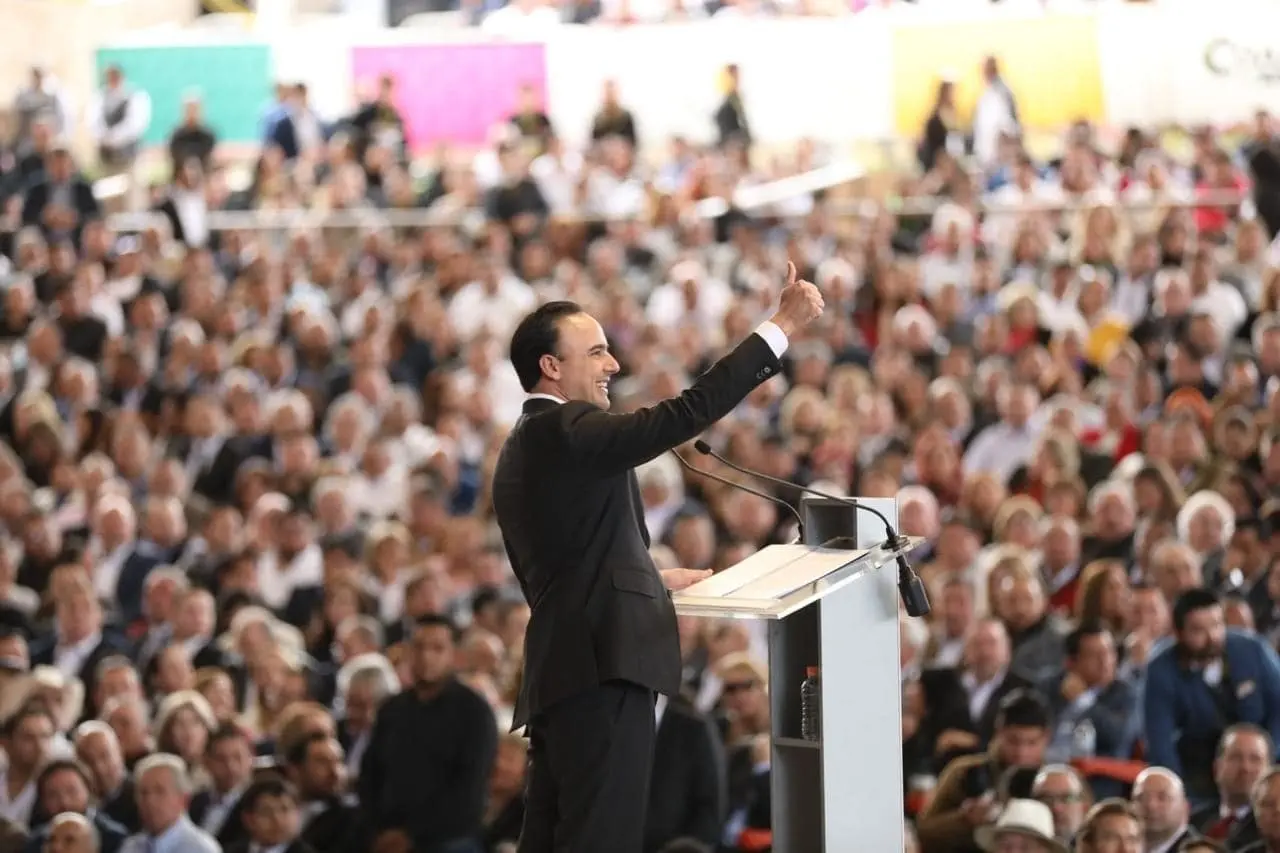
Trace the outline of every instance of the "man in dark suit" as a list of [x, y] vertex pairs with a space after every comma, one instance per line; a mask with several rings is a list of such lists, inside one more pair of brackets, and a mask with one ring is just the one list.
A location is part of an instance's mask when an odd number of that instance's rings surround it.
[[1245, 723], [1228, 727], [1219, 743], [1213, 769], [1218, 796], [1192, 812], [1191, 824], [1207, 838], [1224, 843], [1230, 850], [1237, 850], [1257, 842], [1260, 838], [1257, 822], [1252, 809], [1252, 793], [1258, 782], [1271, 766], [1273, 751], [1270, 734], [1256, 725]]
[[49, 665], [57, 668], [65, 674], [77, 676], [83, 684], [87, 696], [94, 697], [97, 680], [97, 666], [103, 660], [114, 655], [127, 654], [128, 646], [126, 639], [104, 628], [102, 608], [91, 585], [86, 581], [65, 587], [55, 601], [54, 630], [48, 635], [33, 642], [30, 651], [31, 665]]
[[[1080, 747], [1079, 740], [1092, 730], [1092, 755], [1121, 759], [1130, 759], [1141, 730], [1138, 693], [1132, 685], [1116, 677], [1117, 654], [1110, 630], [1098, 623], [1086, 623], [1070, 632], [1065, 639], [1066, 658], [1064, 671], [1048, 681], [1041, 692], [1047, 699], [1056, 721], [1055, 730], [1047, 755], [1051, 761], [1067, 763]], [[1124, 795], [1123, 784], [1112, 780], [1094, 780], [1094, 793], [1100, 798]]]
[[22, 211], [23, 226], [36, 226], [41, 228], [48, 243], [69, 238], [76, 245], [80, 244], [80, 231], [87, 221], [100, 216], [101, 211], [91, 185], [78, 172], [66, 141], [58, 141], [51, 146], [42, 180], [33, 184], [26, 194]]
[[779, 372], [788, 337], [821, 314], [824, 301], [814, 284], [798, 281], [792, 264], [777, 313], [678, 397], [627, 415], [608, 415], [610, 378], [620, 369], [600, 324], [571, 302], [548, 302], [521, 321], [512, 338], [511, 361], [529, 398], [500, 455], [494, 475], [494, 506], [512, 566], [532, 611], [525, 642], [525, 669], [512, 726], [529, 726], [531, 765], [521, 852], [539, 851], [637, 853], [642, 847], [655, 737], [655, 693], [679, 694], [681, 661], [675, 612], [667, 590], [683, 589], [709, 573], [675, 569], [659, 574], [652, 560], [635, 467], [681, 445], [731, 412], [755, 387]]
[[243, 818], [248, 838], [222, 848], [230, 853], [256, 853], [268, 851], [272, 853], [315, 853], [314, 849], [299, 837], [300, 813], [298, 798], [291, 785], [277, 776], [265, 775], [245, 789]]
[[714, 846], [719, 841], [727, 806], [724, 750], [714, 723], [680, 699], [669, 700], [660, 695], [657, 704], [657, 730], [644, 847], [646, 851], [657, 851], [676, 838], [693, 838]]

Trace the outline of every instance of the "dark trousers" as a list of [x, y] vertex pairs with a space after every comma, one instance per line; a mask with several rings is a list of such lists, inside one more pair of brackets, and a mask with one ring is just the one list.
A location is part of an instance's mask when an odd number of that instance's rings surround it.
[[630, 683], [609, 682], [558, 703], [534, 719], [530, 727], [529, 772], [524, 823], [518, 848], [519, 853], [641, 853], [656, 732], [654, 692]]

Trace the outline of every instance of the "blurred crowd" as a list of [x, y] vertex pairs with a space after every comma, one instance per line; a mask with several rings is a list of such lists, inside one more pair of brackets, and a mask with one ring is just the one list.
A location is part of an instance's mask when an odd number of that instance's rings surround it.
[[[918, 143], [919, 169], [893, 178], [918, 204], [850, 216], [838, 193], [807, 194], [749, 211], [734, 207], [734, 191], [811, 169], [822, 156], [804, 143], [780, 158], [752, 144], [749, 97], [730, 68], [711, 146], [640, 152], [626, 94], [607, 84], [586, 151], [569, 150], [530, 92], [479, 153], [441, 156], [424, 182], [413, 179], [390, 78], [359, 110], [333, 125], [314, 116], [304, 86], [287, 85], [263, 119], [263, 150], [246, 185], [237, 187], [194, 98], [170, 138], [173, 179], [149, 187], [136, 167], [151, 104], [114, 68], [85, 120], [98, 147], [87, 163], [65, 138], [77, 123], [37, 73], [18, 99], [19, 130], [0, 156], [0, 628], [0, 850], [505, 852], [520, 832], [525, 741], [508, 731], [527, 613], [494, 526], [488, 486], [496, 452], [524, 397], [504, 352], [515, 322], [541, 300], [573, 298], [602, 320], [624, 370], [612, 393], [622, 411], [672, 395], [768, 313], [789, 259], [823, 290], [828, 311], [809, 337], [791, 342], [785, 368], [706, 438], [738, 464], [847, 494], [897, 498], [902, 531], [930, 541], [916, 559], [935, 601], [931, 619], [902, 621], [903, 750], [912, 850], [1280, 851], [1280, 772], [1272, 769], [1280, 726], [1280, 573], [1272, 570], [1280, 532], [1280, 256], [1273, 248], [1280, 153], [1271, 116], [1259, 112], [1241, 140], [1198, 127], [1185, 153], [1136, 128], [1112, 143], [1098, 127], [1075, 125], [1046, 160], [1025, 150], [1016, 103], [992, 59], [975, 115], [958, 116], [946, 83]], [[762, 636], [747, 623], [682, 620], [687, 690], [662, 702], [646, 851], [755, 851], [769, 846], [769, 684]], [[637, 472], [659, 567], [723, 568], [795, 532], [770, 502], [699, 477], [663, 456]], [[126, 230], [106, 215], [82, 168], [125, 176], [154, 217]], [[273, 226], [273, 216], [298, 208], [351, 216], [348, 227]], [[380, 225], [379, 211], [428, 209], [431, 226]], [[264, 227], [216, 227], [221, 210]]]

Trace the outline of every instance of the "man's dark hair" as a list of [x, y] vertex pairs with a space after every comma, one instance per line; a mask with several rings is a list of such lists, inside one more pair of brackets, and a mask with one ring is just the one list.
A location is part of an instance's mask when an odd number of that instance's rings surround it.
[[997, 713], [996, 728], [1001, 729], [1009, 727], [1049, 729], [1050, 723], [1050, 714], [1047, 704], [1037, 693], [1028, 689], [1017, 689], [1009, 693], [1001, 702]]
[[542, 377], [540, 359], [545, 355], [555, 355], [559, 342], [559, 319], [584, 312], [581, 306], [571, 301], [553, 301], [542, 305], [522, 319], [514, 331], [511, 341], [509, 357], [525, 392], [531, 392]]
[[1073, 659], [1078, 657], [1083, 640], [1091, 636], [1097, 636], [1107, 633], [1107, 629], [1099, 622], [1091, 621], [1079, 626], [1066, 635], [1064, 642], [1064, 651], [1067, 658]]
[[54, 714], [45, 702], [39, 699], [31, 699], [24, 704], [3, 723], [3, 737], [12, 737], [23, 721], [33, 717], [42, 717], [48, 720], [56, 731], [58, 727]]
[[1177, 599], [1172, 609], [1172, 620], [1175, 632], [1181, 632], [1184, 628], [1188, 617], [1193, 613], [1213, 607], [1222, 605], [1222, 601], [1217, 592], [1209, 588], [1201, 587], [1196, 587], [1183, 592]]
[[306, 763], [311, 747], [317, 743], [328, 743], [332, 738], [325, 732], [310, 732], [291, 746], [284, 757], [286, 765], [290, 767], [300, 767]]
[[48, 779], [60, 772], [67, 771], [77, 774], [84, 783], [91, 800], [93, 796], [94, 786], [89, 770], [79, 761], [71, 758], [61, 758], [50, 761], [42, 767], [36, 779], [36, 788], [37, 796], [42, 798], [44, 787]]
[[455, 644], [461, 639], [461, 632], [458, 626], [452, 619], [445, 615], [432, 613], [422, 616], [414, 621], [414, 633], [423, 628], [434, 627], [442, 627], [446, 629]]
[[267, 774], [252, 782], [246, 789], [241, 799], [243, 812], [247, 814], [255, 811], [261, 801], [267, 798], [288, 798], [297, 804], [298, 798], [292, 786], [286, 781], [274, 774]]
[[207, 740], [205, 751], [206, 755], [211, 755], [215, 746], [223, 741], [232, 740], [243, 740], [251, 744], [251, 739], [244, 729], [232, 723], [223, 723], [210, 734]]

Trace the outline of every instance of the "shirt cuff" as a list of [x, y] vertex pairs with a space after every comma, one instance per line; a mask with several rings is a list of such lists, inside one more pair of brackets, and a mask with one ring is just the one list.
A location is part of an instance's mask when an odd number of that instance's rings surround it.
[[765, 321], [757, 327], [756, 332], [769, 346], [776, 358], [781, 358], [788, 348], [789, 340], [780, 327], [769, 321]]

